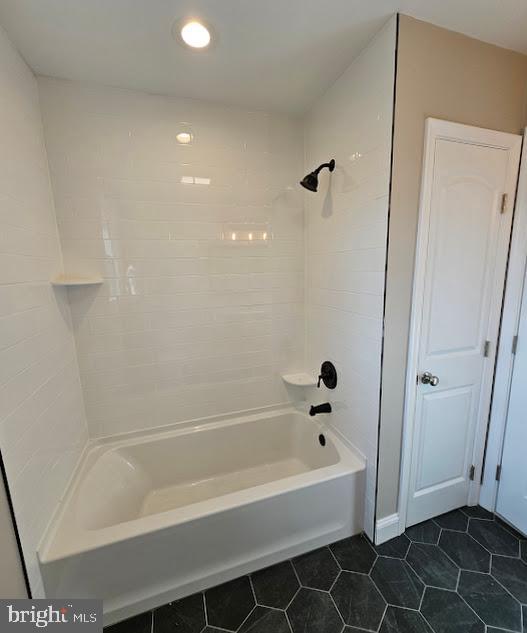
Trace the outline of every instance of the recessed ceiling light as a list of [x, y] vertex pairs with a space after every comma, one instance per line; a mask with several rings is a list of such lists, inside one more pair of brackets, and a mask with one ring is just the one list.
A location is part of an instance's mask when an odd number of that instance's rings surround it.
[[181, 37], [184, 43], [193, 48], [204, 48], [208, 46], [211, 40], [210, 31], [201, 23], [195, 20], [191, 20], [183, 25], [180, 32]]

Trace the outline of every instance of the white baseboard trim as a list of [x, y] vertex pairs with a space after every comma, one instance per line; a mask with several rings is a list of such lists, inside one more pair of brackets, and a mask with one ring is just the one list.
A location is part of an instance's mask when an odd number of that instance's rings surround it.
[[395, 513], [384, 518], [377, 520], [376, 525], [375, 544], [379, 545], [400, 535], [399, 524], [399, 515]]

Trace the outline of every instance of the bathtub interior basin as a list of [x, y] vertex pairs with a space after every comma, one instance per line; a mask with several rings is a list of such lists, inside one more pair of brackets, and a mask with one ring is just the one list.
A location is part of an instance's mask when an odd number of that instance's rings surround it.
[[119, 620], [359, 532], [363, 524], [364, 482], [365, 461], [319, 420], [288, 408], [226, 419], [210, 420], [97, 441], [88, 450], [37, 552], [46, 596], [103, 597], [106, 625]]
[[340, 458], [332, 442], [321, 447], [316, 426], [305, 422], [306, 418], [300, 415], [288, 417], [279, 416], [211, 427], [203, 426], [188, 433], [174, 434], [112, 448], [100, 455], [79, 485], [76, 502], [79, 524], [88, 530], [96, 530], [191, 505], [200, 502], [336, 464]]

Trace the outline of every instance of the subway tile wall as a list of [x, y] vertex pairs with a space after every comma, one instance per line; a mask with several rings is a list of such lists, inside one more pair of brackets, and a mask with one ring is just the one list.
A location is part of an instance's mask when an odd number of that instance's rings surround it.
[[396, 24], [392, 19], [341, 77], [316, 104], [306, 119], [306, 170], [335, 157], [337, 166], [330, 179], [327, 171], [323, 172], [320, 190], [328, 192], [324, 195], [306, 194], [307, 260], [307, 360], [309, 366], [319, 366], [322, 361], [331, 360], [337, 368], [339, 380], [336, 390], [312, 395], [322, 402], [327, 398], [334, 405], [330, 423], [367, 458], [365, 530], [372, 539], [374, 528], [377, 447], [386, 247], [389, 198], [391, 142], [395, 58]]
[[49, 280], [61, 271], [62, 261], [49, 179], [36, 80], [0, 28], [0, 228], [0, 443], [33, 592], [36, 597], [43, 594], [36, 556], [37, 546], [66, 486], [87, 439], [87, 430], [67, 297], [64, 290], [52, 290]]
[[66, 272], [104, 277], [103, 285], [68, 290], [90, 434], [96, 437], [208, 416], [288, 402], [289, 396], [279, 375], [304, 368], [304, 232], [303, 199], [297, 183], [303, 172], [303, 137], [301, 121], [287, 116], [248, 111], [195, 101], [43, 78], [39, 82], [47, 148]]

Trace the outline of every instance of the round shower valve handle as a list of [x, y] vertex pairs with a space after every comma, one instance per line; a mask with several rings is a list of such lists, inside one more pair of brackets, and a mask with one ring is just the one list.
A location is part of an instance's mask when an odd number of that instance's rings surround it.
[[329, 361], [324, 361], [321, 366], [320, 372], [317, 383], [317, 388], [320, 388], [322, 381], [327, 389], [335, 389], [337, 385], [337, 372], [335, 366]]
[[424, 372], [421, 377], [420, 380], [422, 384], [429, 385], [433, 387], [437, 386], [439, 383], [439, 377], [434, 375], [429, 372]]

